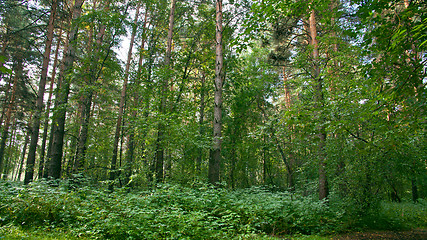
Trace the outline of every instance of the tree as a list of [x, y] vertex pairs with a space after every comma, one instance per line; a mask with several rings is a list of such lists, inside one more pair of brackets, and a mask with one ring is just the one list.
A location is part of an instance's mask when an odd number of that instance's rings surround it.
[[53, 39], [54, 29], [54, 24], [56, 16], [56, 11], [58, 3], [57, 0], [52, 0], [52, 5], [51, 7], [49, 21], [47, 26], [47, 30], [45, 46], [45, 51], [43, 57], [42, 70], [40, 78], [37, 101], [36, 102], [36, 110], [33, 119], [31, 134], [31, 138], [29, 147], [29, 151], [26, 168], [26, 172], [24, 182], [26, 184], [33, 180], [34, 168], [35, 161], [36, 157], [36, 151], [38, 140], [39, 135], [40, 119], [42, 113], [43, 107], [43, 101], [48, 70], [50, 60], [51, 48]]
[[221, 149], [222, 133], [222, 92], [224, 77], [224, 61], [222, 40], [223, 36], [222, 15], [222, 0], [216, 0], [216, 51], [215, 74], [215, 86], [214, 109], [213, 132], [213, 147], [211, 152], [211, 156], [209, 162], [209, 172], [208, 176], [210, 184], [217, 184], [220, 180]]
[[[134, 26], [133, 24], [128, 54], [125, 72], [124, 76], [124, 80], [122, 89], [121, 94], [119, 106], [119, 110], [114, 139], [113, 152], [111, 164], [110, 175], [110, 181], [114, 181], [116, 177], [116, 164], [117, 160], [118, 150], [119, 139], [122, 127], [122, 121], [125, 105], [127, 86], [128, 85], [129, 71], [132, 57], [132, 53], [137, 27], [136, 23], [138, 20], [139, 10], [140, 6], [138, 5], [135, 15]], [[111, 183], [110, 187], [111, 189], [113, 185]]]
[[[169, 24], [167, 42], [167, 46], [164, 65], [167, 73], [163, 79], [162, 84], [162, 93], [160, 105], [159, 110], [160, 115], [163, 116], [166, 114], [167, 108], [167, 97], [170, 74], [169, 75], [171, 64], [172, 43], [173, 37], [174, 20], [176, 0], [171, 0], [169, 20]], [[160, 121], [159, 123], [157, 136], [156, 149], [156, 157], [154, 165], [155, 165], [155, 176], [156, 182], [162, 182], [164, 177], [164, 137], [165, 125]]]
[[[101, 56], [102, 44], [103, 44], [106, 28], [106, 24], [104, 23], [99, 26], [99, 31], [96, 36], [96, 40], [94, 45], [92, 47], [92, 35], [93, 34], [89, 34], [88, 44], [89, 43], [88, 49], [89, 61], [90, 61], [89, 66], [85, 75], [82, 98], [81, 115], [81, 126], [79, 135], [77, 148], [75, 156], [75, 162], [73, 168], [75, 173], [81, 172], [84, 167], [86, 151], [86, 147], [88, 135], [91, 112], [92, 101], [94, 92], [94, 84], [100, 76], [103, 66], [104, 68], [105, 59], [101, 59], [103, 61], [99, 63]], [[103, 11], [107, 13], [109, 12], [109, 6], [110, 2], [108, 0], [105, 4]], [[94, 1], [94, 10], [96, 5]], [[93, 29], [92, 28], [91, 33], [92, 33]]]
[[59, 75], [59, 81], [58, 79], [59, 89], [55, 101], [55, 107], [56, 111], [53, 117], [53, 137], [51, 145], [52, 150], [50, 158], [49, 175], [54, 178], [60, 178], [63, 150], [65, 127], [66, 110], [69, 94], [71, 82], [71, 77], [70, 75], [73, 69], [73, 64], [75, 59], [76, 49], [76, 41], [78, 33], [78, 18], [80, 17], [84, 0], [76, 0], [73, 7], [71, 25], [71, 29], [68, 38], [68, 47], [64, 57], [64, 65]]

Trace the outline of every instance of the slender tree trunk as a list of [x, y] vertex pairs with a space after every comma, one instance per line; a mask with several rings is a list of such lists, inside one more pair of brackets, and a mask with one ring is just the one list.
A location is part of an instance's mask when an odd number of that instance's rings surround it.
[[[164, 163], [164, 138], [165, 126], [161, 119], [158, 126], [158, 133], [156, 145], [155, 175], [156, 182], [162, 182], [164, 177], [164, 171], [163, 173]], [[176, 0], [171, 0], [171, 6], [169, 20], [169, 28], [167, 42], [167, 49], [165, 59], [165, 67], [170, 67], [172, 47], [174, 20], [175, 6]], [[170, 73], [171, 69], [168, 69], [168, 74], [164, 77], [162, 85], [162, 91], [161, 102], [159, 111], [161, 116], [165, 116], [163, 115], [166, 114], [167, 97], [168, 89], [168, 84], [170, 77]]]
[[40, 120], [43, 108], [43, 100], [45, 91], [45, 87], [48, 73], [48, 69], [50, 60], [51, 49], [54, 31], [54, 22], [56, 15], [57, 4], [57, 0], [52, 0], [51, 13], [49, 20], [47, 34], [47, 38], [45, 44], [45, 51], [43, 57], [42, 69], [41, 74], [36, 104], [35, 114], [33, 118], [31, 134], [31, 139], [29, 147], [29, 151], [26, 168], [26, 172], [24, 182], [26, 184], [33, 180], [34, 168], [35, 161], [36, 155], [36, 150], [39, 136]]
[[10, 122], [15, 102], [16, 94], [18, 79], [23, 76], [22, 75], [23, 67], [23, 61], [22, 59], [19, 55], [17, 58], [17, 62], [14, 68], [15, 76], [14, 74], [12, 90], [8, 108], [6, 114], [6, 118], [4, 122], [3, 127], [0, 143], [0, 173], [2, 173], [3, 172], [4, 156], [5, 151], [6, 143], [9, 133]]
[[49, 93], [45, 112], [45, 119], [43, 125], [42, 146], [41, 145], [40, 157], [39, 166], [38, 177], [39, 179], [43, 178], [43, 174], [45, 162], [46, 145], [49, 123], [50, 108], [51, 106], [53, 91], [53, 86], [55, 81], [57, 65], [58, 65], [58, 60], [59, 50], [61, 42], [62, 36], [62, 29], [60, 29], [58, 35], [57, 43], [55, 51], [55, 54], [51, 78], [49, 89]]
[[[49, 169], [51, 164], [52, 154], [53, 138], [56, 127], [53, 120], [52, 119], [52, 123], [50, 127], [49, 139], [47, 147], [47, 150], [44, 161], [45, 160], [43, 168], [43, 178], [48, 178], [50, 173]], [[68, 52], [69, 41], [69, 37], [70, 33], [68, 30], [67, 35], [67, 36], [65, 40], [65, 43], [63, 52], [66, 53]], [[61, 87], [62, 83], [62, 78], [58, 77], [56, 85]], [[59, 64], [60, 68], [60, 73], [64, 72], [65, 68], [64, 64]], [[65, 56], [64, 55], [63, 60], [65, 60]], [[52, 93], [54, 92], [52, 88]], [[58, 96], [58, 93], [55, 94]]]
[[80, 17], [84, 0], [76, 0], [73, 7], [72, 20], [72, 25], [68, 42], [69, 43], [67, 51], [64, 58], [64, 70], [60, 72], [59, 79], [61, 83], [55, 103], [56, 112], [54, 113], [53, 122], [54, 129], [53, 130], [53, 136], [51, 150], [51, 157], [49, 169], [49, 175], [55, 179], [60, 178], [62, 165], [63, 148], [65, 129], [66, 109], [68, 101], [68, 97], [70, 90], [71, 80], [70, 76], [75, 58], [76, 48], [76, 41], [78, 33], [78, 23], [77, 19]]
[[[294, 171], [294, 157], [290, 150], [289, 152], [287, 161], [284, 161], [287, 169], [288, 175], [287, 174], [288, 183], [288, 187], [289, 191], [293, 192], [295, 187], [294, 184], [294, 177], [293, 179]], [[285, 99], [285, 106], [287, 110], [289, 110], [291, 106], [292, 102], [291, 101], [291, 96], [288, 82], [288, 78], [286, 72], [286, 68], [284, 67], [282, 68], [283, 76], [284, 89]], [[289, 131], [292, 132], [292, 126], [289, 126]], [[290, 142], [292, 142], [292, 136], [290, 136]]]
[[8, 147], [9, 145], [7, 157], [3, 171], [3, 175], [2, 179], [6, 180], [8, 177], [12, 164], [13, 166], [12, 162], [14, 153], [15, 146], [17, 143], [16, 144], [17, 126], [17, 121], [16, 117], [14, 117], [12, 127], [12, 131], [11, 138], [10, 136]]
[[282, 68], [283, 78], [284, 89], [285, 99], [285, 105], [286, 109], [289, 109], [291, 105], [290, 89], [289, 88], [288, 80], [286, 72], [286, 68], [284, 67]]
[[320, 76], [320, 69], [318, 61], [319, 55], [317, 35], [316, 18], [314, 10], [311, 10], [309, 21], [310, 35], [311, 40], [310, 44], [313, 49], [312, 58], [313, 56], [313, 69], [312, 73], [313, 77], [316, 82], [315, 91], [315, 98], [318, 110], [318, 119], [320, 127], [318, 127], [318, 136], [319, 140], [318, 147], [319, 169], [319, 200], [326, 198], [328, 195], [328, 191], [326, 173], [326, 158], [325, 151], [326, 137], [325, 128], [323, 125], [323, 115], [322, 111], [323, 105], [323, 82]]
[[2, 113], [0, 119], [0, 130], [3, 126], [3, 121], [6, 114], [6, 110], [7, 110], [9, 105], [8, 101], [10, 93], [11, 83], [10, 79], [9, 81], [6, 81], [6, 85], [4, 93], [5, 93], [4, 102], [3, 100], [2, 109]]
[[[201, 84], [200, 102], [199, 115], [199, 140], [201, 141], [203, 140], [204, 132], [205, 132], [203, 124], [204, 124], [205, 103], [205, 84], [206, 76], [204, 72], [202, 73]], [[197, 174], [201, 174], [201, 167], [203, 159], [203, 148], [199, 146], [198, 152], [198, 156], [196, 162], [196, 168]]]
[[[122, 89], [121, 94], [118, 117], [116, 127], [114, 139], [113, 152], [110, 171], [110, 181], [114, 181], [116, 177], [116, 168], [118, 152], [118, 146], [120, 138], [122, 125], [122, 120], [125, 106], [126, 94], [129, 72], [132, 56], [132, 52], [136, 33], [137, 27], [137, 21], [139, 13], [139, 5], [137, 11], [134, 22], [133, 30], [132, 31], [127, 60], [124, 78], [124, 81]], [[112, 189], [113, 185], [112, 183], [109, 188]]]
[[27, 147], [30, 139], [31, 133], [31, 120], [33, 115], [31, 115], [30, 118], [30, 122], [28, 125], [28, 130], [25, 137], [24, 144], [21, 154], [21, 158], [20, 159], [15, 177], [13, 178], [15, 181], [21, 179], [22, 169], [24, 164], [26, 152], [27, 152]]
[[[75, 165], [75, 172], [81, 172], [85, 164], [84, 165], [86, 150], [86, 144], [88, 136], [89, 125], [91, 116], [90, 112], [92, 104], [93, 95], [94, 91], [90, 88], [83, 93], [83, 104], [81, 118], [81, 126], [78, 143], [77, 149], [75, 157], [76, 164]], [[103, 39], [105, 34], [106, 26], [102, 25], [98, 34], [96, 38], [96, 45], [93, 51], [93, 55], [94, 57], [90, 67], [86, 77], [86, 85], [91, 86], [97, 80], [98, 76], [99, 68], [98, 64], [99, 60], [99, 51], [102, 45]], [[106, 3], [105, 11], [109, 12], [109, 2]], [[90, 39], [90, 45], [92, 45], [91, 37]], [[93, 3], [96, 4], [96, 2]]]
[[[125, 177], [124, 181], [127, 185], [130, 181], [130, 177], [132, 174], [132, 167], [134, 159], [135, 143], [135, 129], [133, 123], [137, 116], [137, 110], [132, 110], [131, 117], [132, 121], [129, 125], [129, 133], [128, 140], [126, 148], [126, 153], [125, 162], [126, 160]], [[143, 53], [145, 46], [145, 39], [142, 39], [140, 50], [136, 80], [135, 79], [134, 85], [135, 89], [138, 85], [139, 87], [140, 82], [142, 67], [142, 62], [144, 57], [142, 53]], [[134, 90], [134, 97], [133, 101], [135, 107], [139, 105], [139, 96], [138, 91]], [[139, 15], [140, 5], [138, 5], [136, 12], [136, 16], [134, 22], [135, 27], [137, 23], [137, 16]], [[147, 7], [145, 14], [145, 18], [143, 26], [143, 32], [146, 28], [147, 17], [148, 13], [147, 12]]]
[[236, 138], [238, 138], [239, 137], [236, 130], [235, 132], [234, 130], [233, 136], [229, 136], [231, 137], [231, 142], [230, 165], [230, 169], [229, 176], [231, 188], [234, 189], [235, 187], [235, 179], [236, 161], [237, 163], [236, 154]]
[[216, 0], [216, 50], [215, 73], [215, 83], [214, 106], [213, 136], [213, 147], [210, 158], [209, 162], [208, 179], [211, 184], [217, 184], [220, 180], [221, 149], [222, 127], [222, 106], [223, 98], [222, 100], [223, 77], [224, 71], [223, 67], [224, 65], [222, 39], [222, 33], [223, 29], [222, 22], [222, 0]]

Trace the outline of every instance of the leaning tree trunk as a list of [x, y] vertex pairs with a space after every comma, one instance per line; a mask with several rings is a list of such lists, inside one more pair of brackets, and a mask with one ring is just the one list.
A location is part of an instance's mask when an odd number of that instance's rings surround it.
[[61, 83], [55, 102], [55, 111], [53, 119], [53, 136], [51, 150], [51, 156], [49, 170], [49, 175], [55, 179], [60, 178], [62, 165], [63, 148], [65, 129], [66, 109], [68, 101], [68, 96], [70, 91], [71, 79], [70, 75], [72, 71], [75, 58], [76, 48], [76, 43], [78, 32], [78, 18], [80, 17], [84, 0], [76, 0], [73, 8], [72, 19], [72, 26], [68, 38], [69, 45], [66, 53], [65, 54], [63, 66], [63, 71], [60, 72], [59, 79]]
[[28, 184], [29, 182], [33, 180], [34, 168], [35, 161], [36, 155], [36, 150], [39, 136], [40, 118], [42, 113], [43, 107], [43, 100], [44, 96], [49, 64], [50, 60], [51, 49], [54, 31], [54, 22], [56, 15], [57, 4], [57, 0], [53, 0], [52, 3], [50, 16], [48, 25], [47, 36], [45, 44], [45, 51], [43, 57], [42, 70], [40, 79], [35, 112], [32, 123], [31, 129], [31, 137], [27, 162], [26, 167], [26, 171], [24, 180], [24, 184]]
[[217, 184], [220, 180], [221, 147], [222, 125], [222, 106], [223, 98], [222, 100], [223, 76], [223, 64], [224, 66], [222, 39], [222, 32], [223, 28], [222, 23], [222, 0], [216, 0], [216, 50], [215, 73], [215, 83], [214, 106], [213, 136], [213, 148], [210, 155], [208, 175], [209, 182], [212, 184]]

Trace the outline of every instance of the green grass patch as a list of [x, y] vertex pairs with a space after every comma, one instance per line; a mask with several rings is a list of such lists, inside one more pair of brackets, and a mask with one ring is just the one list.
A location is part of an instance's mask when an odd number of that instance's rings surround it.
[[57, 229], [52, 230], [44, 229], [44, 230], [29, 228], [23, 228], [9, 224], [4, 226], [0, 227], [0, 239], [15, 240], [78, 240], [76, 239], [82, 240], [89, 239], [82, 237], [76, 237], [69, 233], [60, 231]]

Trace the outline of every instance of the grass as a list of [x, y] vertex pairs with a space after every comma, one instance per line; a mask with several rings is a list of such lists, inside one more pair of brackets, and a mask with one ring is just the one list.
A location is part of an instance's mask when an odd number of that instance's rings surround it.
[[[43, 230], [31, 228], [24, 228], [16, 226], [11, 225], [7, 225], [0, 228], [0, 240], [6, 239], [9, 240], [88, 240], [94, 238], [89, 238], [82, 236], [78, 237], [73, 235], [69, 233], [56, 230], [53, 231], [49, 230]], [[282, 239], [305, 240], [329, 240], [331, 238], [314, 235], [287, 236], [278, 237], [266, 235], [252, 234], [241, 234], [234, 239], [239, 240], [277, 240]]]
[[420, 202], [415, 204], [411, 202], [404, 202], [400, 203], [392, 202], [386, 202], [382, 203], [381, 208], [382, 213], [384, 217], [393, 221], [396, 225], [400, 225], [404, 229], [427, 228], [427, 201], [420, 199]]
[[78, 240], [76, 239], [82, 240], [89, 239], [84, 237], [76, 237], [69, 233], [60, 231], [56, 229], [52, 231], [48, 230], [43, 230], [28, 228], [23, 228], [9, 224], [4, 226], [0, 227], [0, 240], [39, 240]]

